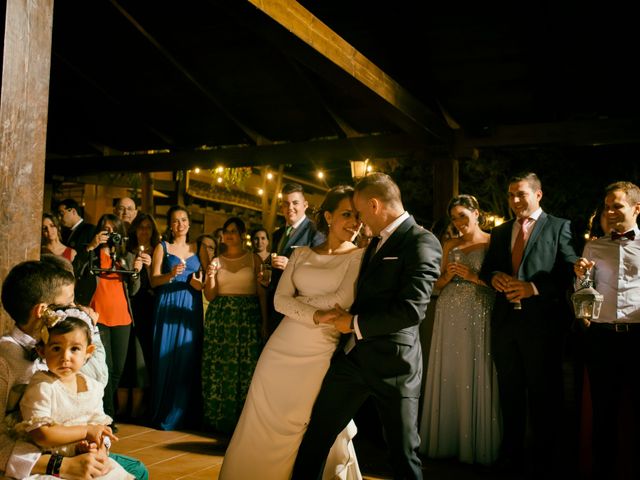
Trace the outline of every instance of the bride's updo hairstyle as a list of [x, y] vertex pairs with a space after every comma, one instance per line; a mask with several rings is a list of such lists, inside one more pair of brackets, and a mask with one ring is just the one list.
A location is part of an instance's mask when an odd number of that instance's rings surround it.
[[[479, 214], [478, 219], [478, 225], [481, 229], [485, 224], [486, 220], [484, 212], [480, 209], [479, 204], [477, 200], [473, 195], [465, 194], [461, 194], [452, 198], [449, 203], [447, 209], [448, 214], [450, 215], [452, 209], [457, 206], [460, 206], [467, 209], [471, 211], [478, 211]], [[459, 235], [459, 233], [453, 224], [451, 222], [451, 229], [454, 235]]]
[[317, 230], [328, 236], [329, 226], [324, 216], [324, 212], [332, 213], [336, 211], [340, 202], [345, 198], [351, 199], [354, 195], [354, 191], [353, 187], [346, 185], [338, 185], [328, 191], [319, 209], [315, 214], [315, 221]]

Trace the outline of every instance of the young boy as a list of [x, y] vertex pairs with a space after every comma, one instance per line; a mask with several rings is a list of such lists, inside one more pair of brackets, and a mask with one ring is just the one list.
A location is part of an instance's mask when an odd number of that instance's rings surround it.
[[[45, 474], [51, 455], [42, 455], [36, 446], [28, 442], [17, 440], [7, 433], [7, 422], [19, 408], [19, 402], [26, 386], [36, 371], [47, 369], [45, 363], [37, 359], [35, 348], [43, 325], [42, 316], [47, 306], [73, 304], [75, 279], [72, 273], [53, 262], [43, 261], [26, 261], [15, 266], [3, 281], [1, 297], [3, 306], [16, 324], [10, 333], [0, 338], [0, 474], [14, 478], [24, 478], [32, 474]], [[109, 470], [105, 452], [92, 452], [64, 458], [60, 467], [61, 477], [93, 477], [106, 474]], [[127, 457], [110, 455], [137, 479], [148, 479], [148, 473], [141, 463]], [[103, 367], [94, 365], [94, 370], [101, 371]], [[98, 356], [94, 356], [92, 362], [96, 362]]]

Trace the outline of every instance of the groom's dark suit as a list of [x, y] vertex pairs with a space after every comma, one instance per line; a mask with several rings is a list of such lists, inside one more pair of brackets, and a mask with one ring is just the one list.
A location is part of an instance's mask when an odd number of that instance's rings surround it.
[[372, 396], [380, 414], [391, 455], [395, 478], [422, 478], [420, 462], [416, 454], [419, 444], [416, 423], [422, 371], [422, 359], [419, 335], [419, 324], [423, 320], [433, 285], [439, 275], [442, 250], [435, 236], [415, 223], [414, 218], [408, 217], [376, 251], [373, 242], [365, 254], [358, 281], [355, 300], [349, 312], [355, 314], [362, 337], [347, 355], [342, 349], [335, 355], [314, 407], [310, 423], [300, 448], [293, 475], [294, 479], [307, 480], [319, 477], [329, 450], [337, 435], [347, 424], [368, 397]]
[[[550, 459], [562, 396], [561, 356], [562, 338], [567, 326], [568, 306], [566, 295], [571, 285], [573, 265], [578, 258], [574, 250], [569, 221], [542, 212], [530, 233], [517, 275], [518, 280], [532, 282], [540, 294], [521, 300], [522, 310], [515, 310], [502, 293], [497, 294], [491, 322], [492, 354], [497, 371], [504, 429], [501, 455], [516, 461], [522, 460], [526, 421], [526, 405], [529, 404], [534, 446], [534, 467], [547, 463]], [[512, 273], [512, 236], [514, 219], [492, 230], [490, 244], [479, 277], [489, 285], [496, 272]]]

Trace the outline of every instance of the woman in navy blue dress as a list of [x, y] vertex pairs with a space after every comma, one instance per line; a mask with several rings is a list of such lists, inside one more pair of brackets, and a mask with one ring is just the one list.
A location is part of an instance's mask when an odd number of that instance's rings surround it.
[[202, 343], [203, 315], [202, 300], [203, 276], [196, 244], [189, 242], [188, 235], [190, 224], [189, 214], [183, 206], [173, 206], [167, 212], [167, 230], [165, 238], [154, 250], [151, 283], [156, 289], [155, 319], [153, 345], [152, 402], [151, 420], [154, 426], [163, 430], [172, 430], [195, 425], [200, 421], [201, 413], [200, 364]]

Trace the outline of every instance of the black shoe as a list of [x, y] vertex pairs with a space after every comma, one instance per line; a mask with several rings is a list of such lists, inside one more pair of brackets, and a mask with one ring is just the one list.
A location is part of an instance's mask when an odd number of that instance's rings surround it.
[[119, 429], [118, 428], [115, 422], [109, 425], [109, 426], [111, 429], [113, 434], [117, 434]]

